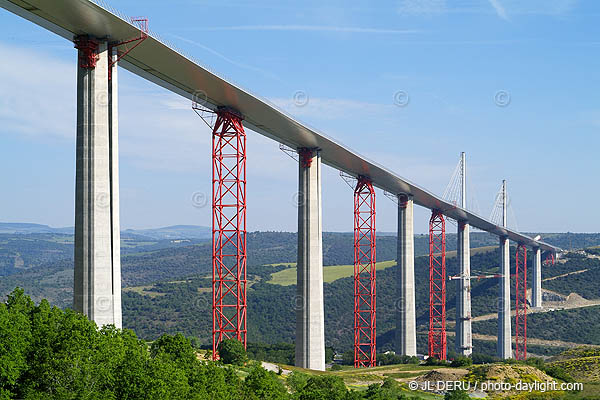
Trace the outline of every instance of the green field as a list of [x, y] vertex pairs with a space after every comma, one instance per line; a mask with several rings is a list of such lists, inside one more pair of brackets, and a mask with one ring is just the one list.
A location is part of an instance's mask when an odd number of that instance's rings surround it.
[[[335, 266], [327, 266], [323, 268], [323, 276], [324, 282], [329, 283], [342, 278], [353, 276], [354, 270], [354, 265], [337, 265]], [[268, 283], [285, 286], [295, 285], [297, 276], [296, 267], [292, 267], [272, 274], [272, 279]], [[396, 260], [390, 260], [376, 263], [376, 270], [382, 270], [396, 265]]]
[[[279, 266], [281, 265], [290, 266], [290, 268], [277, 272], [272, 274], [272, 279], [267, 283], [284, 286], [295, 285], [297, 273], [296, 270], [295, 263], [279, 263], [270, 265], [275, 266]], [[334, 266], [327, 266], [323, 268], [324, 282], [329, 283], [339, 279], [353, 276], [354, 266], [352, 265], [336, 265]], [[383, 270], [396, 265], [396, 261], [394, 260], [377, 262], [376, 267], [377, 270]], [[476, 254], [489, 252], [495, 250], [497, 246], [486, 246], [483, 247], [471, 249], [471, 254]], [[451, 258], [456, 256], [456, 251], [447, 251], [447, 258]]]

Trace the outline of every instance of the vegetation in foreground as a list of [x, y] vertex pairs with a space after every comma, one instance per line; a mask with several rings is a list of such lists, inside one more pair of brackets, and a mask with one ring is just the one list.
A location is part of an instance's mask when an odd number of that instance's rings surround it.
[[164, 335], [150, 345], [141, 340], [130, 330], [119, 330], [110, 326], [99, 329], [83, 315], [70, 310], [63, 311], [43, 300], [37, 307], [22, 289], [16, 289], [9, 295], [6, 303], [0, 303], [0, 399], [193, 399], [296, 399], [301, 400], [334, 399], [407, 399], [396, 380], [387, 379], [381, 384], [372, 384], [365, 392], [349, 391], [340, 377], [329, 375], [309, 375], [295, 371], [287, 378], [264, 369], [257, 362], [246, 362], [246, 354], [237, 341], [225, 341], [220, 349], [226, 361], [236, 366], [200, 360], [189, 340], [179, 333], [173, 336]]
[[[259, 362], [248, 360], [246, 352], [238, 341], [233, 340], [223, 341], [219, 349], [221, 362], [213, 362], [201, 358], [188, 339], [180, 334], [162, 336], [149, 345], [129, 330], [119, 330], [110, 326], [99, 329], [84, 316], [71, 310], [61, 310], [44, 300], [37, 307], [22, 289], [15, 289], [0, 306], [0, 399], [288, 399], [292, 400], [333, 399], [397, 399], [440, 398], [432, 394], [408, 391], [404, 381], [439, 375], [440, 368], [451, 367], [447, 373], [462, 367], [464, 381], [495, 379], [502, 373], [509, 379], [523, 379], [544, 380], [550, 376], [561, 381], [571, 381], [581, 369], [580, 365], [597, 370], [598, 349], [589, 348], [571, 350], [546, 363], [540, 359], [531, 359], [524, 363], [509, 362], [474, 366], [470, 358], [456, 358], [452, 364], [430, 360], [424, 365], [418, 365], [415, 359], [380, 354], [380, 361], [407, 363], [393, 366], [386, 372], [383, 367], [361, 370], [338, 367], [336, 372], [316, 372], [290, 367], [291, 373], [282, 371], [287, 366], [279, 366], [278, 373], [265, 370]], [[537, 398], [594, 399], [599, 385], [590, 384], [583, 393], [513, 394], [514, 398], [532, 399]], [[446, 399], [467, 399], [469, 394], [459, 391], [445, 393]], [[594, 372], [585, 376], [593, 383], [597, 376]], [[270, 349], [257, 347], [262, 352]]]

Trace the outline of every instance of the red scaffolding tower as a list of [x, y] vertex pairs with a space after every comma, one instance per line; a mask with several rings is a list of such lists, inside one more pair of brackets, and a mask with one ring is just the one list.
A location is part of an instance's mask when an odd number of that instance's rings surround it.
[[428, 348], [430, 357], [434, 357], [440, 360], [446, 360], [446, 269], [445, 260], [446, 256], [445, 219], [440, 210], [433, 210], [429, 225], [429, 292], [430, 296], [429, 303], [429, 323]]
[[246, 313], [247, 307], [246, 296], [246, 136], [239, 113], [229, 108], [219, 108], [216, 113], [217, 116], [213, 130], [213, 285], [213, 358], [218, 359], [217, 349], [221, 341], [230, 338], [235, 338], [246, 346]]
[[553, 266], [555, 263], [555, 254], [552, 252], [548, 252], [545, 257], [543, 264], [546, 266]]
[[516, 288], [515, 292], [516, 304], [516, 322], [515, 326], [516, 334], [516, 343], [515, 358], [518, 360], [525, 360], [527, 356], [527, 250], [525, 246], [519, 243], [516, 250]]
[[375, 224], [375, 193], [370, 179], [363, 177], [359, 177], [354, 193], [354, 368], [376, 366], [376, 247]]

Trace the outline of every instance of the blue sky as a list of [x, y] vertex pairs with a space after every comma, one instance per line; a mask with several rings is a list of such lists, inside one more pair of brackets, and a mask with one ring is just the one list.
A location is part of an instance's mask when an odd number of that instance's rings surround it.
[[[600, 89], [600, 2], [565, 0], [412, 0], [369, 2], [327, 1], [207, 1], [185, 0], [136, 2], [112, 0], [108, 3], [128, 15], [149, 17], [150, 29], [214, 70], [365, 155], [441, 196], [462, 151], [466, 151], [469, 171], [469, 207], [488, 217], [501, 180], [507, 178], [513, 212], [508, 223], [521, 231], [562, 232], [598, 232], [600, 224], [599, 197]], [[75, 143], [76, 54], [72, 44], [6, 11], [0, 9], [0, 168], [3, 172], [0, 221], [36, 222], [59, 226], [73, 226]], [[211, 207], [194, 207], [193, 193], [210, 194], [210, 132], [190, 108], [189, 102], [120, 69], [121, 220], [123, 229], [181, 224], [210, 225]], [[297, 165], [274, 142], [250, 131], [248, 138], [248, 230], [296, 230]], [[325, 231], [350, 231], [352, 227], [352, 192], [335, 171], [326, 167], [323, 180], [323, 215]], [[377, 230], [396, 230], [396, 206], [378, 191]], [[418, 209], [414, 220], [418, 233], [427, 230], [428, 210]], [[299, 91], [307, 95], [307, 104], [296, 105], [293, 95]]]

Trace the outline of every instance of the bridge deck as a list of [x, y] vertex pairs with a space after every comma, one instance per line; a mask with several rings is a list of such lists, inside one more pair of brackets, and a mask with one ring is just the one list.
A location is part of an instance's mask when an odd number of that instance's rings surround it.
[[[148, 38], [120, 61], [120, 65], [130, 71], [173, 92], [192, 100], [195, 96], [206, 101], [209, 108], [226, 105], [238, 109], [244, 115], [244, 125], [250, 129], [291, 147], [317, 147], [321, 149], [322, 162], [355, 176], [360, 175], [370, 176], [374, 185], [391, 193], [407, 193], [412, 195], [416, 204], [431, 209], [439, 209], [450, 218], [468, 221], [472, 226], [529, 246], [538, 246], [543, 250], [556, 251], [560, 249], [517, 232], [497, 225], [482, 217], [446, 201], [380, 165], [360, 155], [333, 139], [301, 123], [264, 99], [252, 94], [220, 76], [183, 54], [151, 32]], [[108, 38], [115, 41], [131, 39], [139, 34], [139, 30], [125, 18], [100, 1], [78, 0], [0, 0], [0, 6], [71, 41], [77, 35], [87, 34], [99, 38]]]

